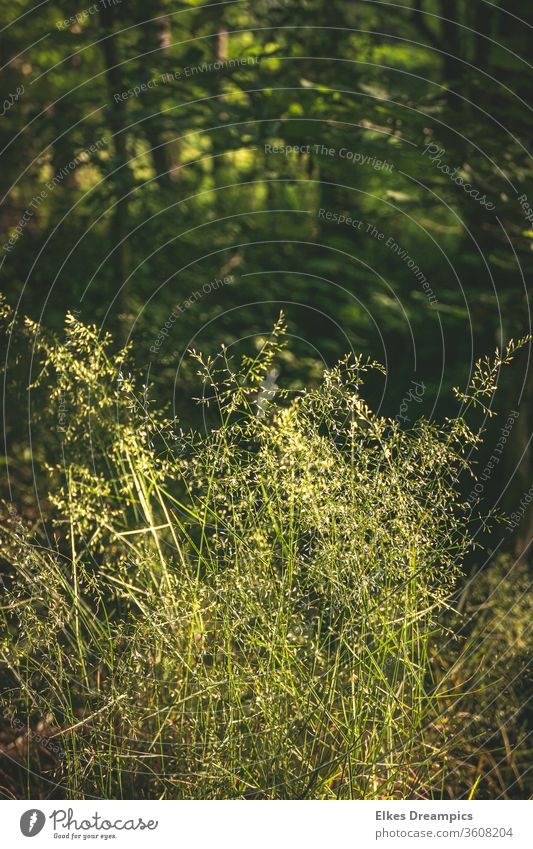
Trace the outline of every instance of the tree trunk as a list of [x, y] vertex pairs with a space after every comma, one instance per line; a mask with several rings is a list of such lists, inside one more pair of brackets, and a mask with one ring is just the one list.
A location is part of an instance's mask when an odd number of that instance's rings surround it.
[[99, 13], [103, 37], [100, 43], [104, 58], [106, 78], [109, 92], [109, 125], [112, 132], [114, 149], [113, 178], [116, 200], [112, 216], [111, 231], [111, 238], [113, 249], [113, 264], [119, 293], [118, 297], [119, 311], [119, 328], [124, 338], [127, 334], [127, 318], [129, 303], [127, 287], [125, 282], [128, 276], [130, 265], [130, 255], [128, 242], [129, 226], [129, 201], [128, 194], [134, 185], [129, 163], [129, 159], [127, 146], [125, 104], [121, 99], [115, 99], [114, 95], [124, 90], [124, 84], [116, 36], [114, 35], [115, 23], [115, 9], [110, 6], [100, 6]]

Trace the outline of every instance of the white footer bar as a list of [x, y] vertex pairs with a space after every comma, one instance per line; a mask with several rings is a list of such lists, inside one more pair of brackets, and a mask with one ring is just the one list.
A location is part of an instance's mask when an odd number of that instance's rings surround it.
[[452, 847], [510, 847], [520, 849], [533, 846], [533, 801], [403, 802], [242, 801], [164, 801], [37, 801], [33, 802], [5, 801], [2, 807], [1, 845], [7, 848], [23, 846], [35, 848], [66, 845], [130, 847], [185, 847], [189, 849], [293, 849], [366, 849], [370, 847], [404, 847], [426, 849]]

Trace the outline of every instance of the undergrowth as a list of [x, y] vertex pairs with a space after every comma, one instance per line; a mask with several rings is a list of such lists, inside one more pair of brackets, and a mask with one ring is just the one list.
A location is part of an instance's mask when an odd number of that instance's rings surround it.
[[479, 520], [461, 498], [459, 482], [482, 435], [466, 423], [473, 407], [488, 411], [500, 366], [511, 358], [514, 348], [479, 365], [458, 416], [439, 425], [423, 419], [407, 430], [369, 410], [360, 393], [366, 374], [379, 365], [350, 357], [326, 372], [319, 388], [295, 393], [261, 391], [285, 342], [282, 319], [257, 353], [235, 365], [225, 352], [206, 360], [194, 352], [208, 427], [203, 430], [184, 429], [150, 400], [150, 388], [138, 383], [128, 350], [115, 353], [112, 340], [69, 316], [63, 340], [47, 336], [31, 322], [26, 326], [42, 366], [35, 385], [47, 388], [48, 406], [39, 412], [50, 432], [46, 521], [31, 527], [7, 508], [2, 532], [3, 582], [1, 657], [5, 682], [4, 715], [26, 730], [23, 754], [27, 794], [89, 798], [427, 798], [453, 795], [451, 775], [467, 746], [457, 727], [456, 694], [472, 699], [459, 661], [434, 660], [460, 627], [449, 611], [465, 555], [475, 544]]

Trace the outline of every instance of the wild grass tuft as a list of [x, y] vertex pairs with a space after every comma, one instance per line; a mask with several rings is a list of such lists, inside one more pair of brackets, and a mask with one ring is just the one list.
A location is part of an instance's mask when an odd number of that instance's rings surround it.
[[[68, 797], [326, 799], [373, 799], [439, 795], [445, 785], [448, 748], [446, 734], [435, 731], [444, 691], [458, 671], [453, 664], [436, 680], [434, 658], [447, 632], [442, 623], [467, 550], [474, 544], [473, 514], [462, 505], [458, 482], [480, 437], [468, 427], [465, 413], [439, 426], [422, 418], [408, 431], [370, 411], [361, 394], [366, 374], [379, 365], [350, 357], [326, 372], [319, 388], [294, 394], [260, 392], [285, 342], [282, 319], [258, 352], [235, 365], [225, 352], [207, 361], [193, 351], [209, 427], [204, 431], [184, 429], [149, 400], [150, 389], [137, 381], [128, 350], [113, 354], [112, 340], [68, 316], [64, 339], [45, 338], [38, 327], [27, 326], [43, 364], [37, 383], [47, 387], [48, 409], [42, 412], [51, 432], [61, 432], [49, 459], [49, 534], [31, 532], [7, 511], [2, 536], [4, 568], [3, 635], [0, 650], [7, 686], [4, 704], [29, 728], [44, 721], [60, 754], [46, 770], [28, 760], [29, 771], [40, 771], [39, 793], [53, 795], [60, 787]], [[472, 394], [463, 396], [465, 412], [493, 391], [494, 370], [477, 371]]]

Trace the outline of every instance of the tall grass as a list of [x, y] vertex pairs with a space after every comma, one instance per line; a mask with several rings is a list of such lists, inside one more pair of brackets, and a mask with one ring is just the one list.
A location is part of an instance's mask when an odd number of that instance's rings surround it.
[[13, 512], [6, 514], [1, 544], [5, 566], [1, 654], [6, 682], [5, 709], [28, 729], [43, 728], [48, 759], [29, 745], [26, 752], [27, 795], [64, 793], [71, 798], [396, 798], [442, 794], [452, 753], [445, 730], [437, 722], [447, 688], [454, 685], [457, 665], [436, 677], [434, 658], [446, 636], [442, 623], [467, 550], [475, 543], [472, 509], [461, 505], [458, 482], [480, 437], [466, 422], [469, 409], [489, 402], [499, 368], [513, 353], [479, 365], [459, 416], [441, 426], [422, 419], [408, 431], [370, 411], [360, 394], [366, 374], [377, 364], [349, 358], [325, 373], [320, 387], [291, 395], [261, 391], [285, 342], [282, 320], [256, 353], [234, 366], [225, 352], [206, 360], [194, 352], [208, 428], [186, 431], [149, 400], [150, 390], [130, 375], [129, 351], [114, 352], [112, 340], [68, 316], [64, 340], [45, 337], [37, 326], [27, 325], [44, 366], [37, 382], [48, 389], [48, 410], [42, 412], [51, 432], [61, 430], [55, 462], [49, 462], [49, 534], [28, 529]]

